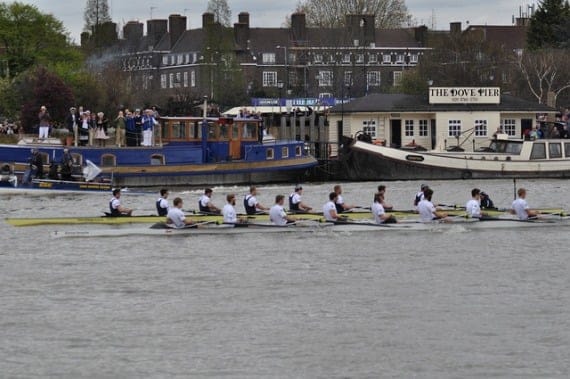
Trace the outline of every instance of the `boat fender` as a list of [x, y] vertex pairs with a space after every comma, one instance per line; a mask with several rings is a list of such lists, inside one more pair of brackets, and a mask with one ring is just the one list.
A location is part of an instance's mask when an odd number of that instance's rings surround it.
[[470, 179], [472, 179], [472, 172], [468, 170], [466, 170], [462, 172], [461, 177], [461, 178], [465, 180]]

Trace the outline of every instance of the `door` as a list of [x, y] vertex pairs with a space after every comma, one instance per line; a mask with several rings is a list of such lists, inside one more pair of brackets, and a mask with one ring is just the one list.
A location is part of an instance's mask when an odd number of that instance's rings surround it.
[[401, 147], [402, 139], [401, 120], [399, 119], [394, 119], [392, 120], [391, 121], [391, 147], [395, 147], [397, 148]]
[[525, 136], [530, 135], [530, 131], [532, 130], [533, 120], [531, 119], [521, 119], [521, 138], [525, 139]]
[[432, 150], [435, 149], [437, 141], [436, 136], [437, 138], [436, 131], [436, 120], [432, 118], [430, 128], [431, 144], [431, 148]]
[[237, 160], [241, 159], [241, 135], [242, 131], [240, 129], [245, 126], [241, 123], [236, 123], [234, 122], [231, 126], [231, 132], [229, 144], [229, 153], [232, 160]]

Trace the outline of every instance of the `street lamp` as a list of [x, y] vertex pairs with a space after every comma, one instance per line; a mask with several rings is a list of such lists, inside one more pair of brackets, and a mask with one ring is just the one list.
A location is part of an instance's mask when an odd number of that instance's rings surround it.
[[282, 90], [284, 86], [284, 83], [282, 81], [278, 81], [277, 84], [278, 89], [279, 87], [279, 97], [278, 101], [279, 105], [279, 110], [280, 116], [282, 112], [281, 108], [281, 104]]

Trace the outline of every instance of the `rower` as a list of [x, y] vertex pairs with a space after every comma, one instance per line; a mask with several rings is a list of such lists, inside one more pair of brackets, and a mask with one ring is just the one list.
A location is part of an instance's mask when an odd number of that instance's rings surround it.
[[296, 221], [296, 219], [290, 216], [288, 216], [283, 207], [285, 195], [277, 195], [275, 199], [275, 204], [271, 208], [269, 212], [270, 217], [270, 221], [277, 225], [285, 225], [288, 223], [292, 223]]
[[238, 222], [238, 220], [235, 208], [235, 194], [231, 193], [226, 196], [227, 203], [224, 206], [222, 210], [223, 220], [224, 223], [230, 223], [234, 224]]
[[338, 213], [342, 213], [351, 209], [355, 207], [354, 205], [349, 205], [344, 202], [342, 195], [342, 189], [341, 185], [335, 185], [333, 189], [333, 190], [337, 196], [336, 195], [335, 205], [337, 214]]
[[169, 194], [168, 190], [164, 188], [160, 190], [160, 196], [157, 200], [156, 202], [156, 206], [157, 212], [159, 216], [165, 216], [168, 214], [169, 206], [167, 198]]
[[261, 213], [269, 209], [258, 202], [256, 197], [257, 193], [257, 189], [256, 186], [251, 186], [249, 190], [249, 194], [244, 197], [244, 207], [247, 215], [253, 215]]
[[535, 210], [531, 210], [526, 200], [526, 188], [519, 188], [517, 192], [518, 197], [512, 204], [512, 208], [510, 212], [518, 217], [519, 220], [527, 220], [530, 218], [535, 218], [539, 217], [540, 212]]
[[421, 222], [430, 222], [436, 220], [445, 219], [447, 216], [447, 214], [436, 209], [431, 200], [433, 194], [433, 190], [427, 187], [424, 192], [424, 198], [418, 203], [417, 208], [420, 218]]
[[299, 213], [310, 212], [312, 208], [302, 202], [302, 196], [303, 188], [301, 185], [297, 185], [294, 190], [294, 192], [289, 195], [289, 205], [290, 211]]
[[186, 226], [194, 224], [194, 220], [186, 219], [184, 212], [182, 210], [183, 204], [183, 200], [178, 197], [173, 200], [173, 206], [168, 211], [166, 225], [176, 228], [183, 228]]
[[420, 188], [421, 188], [419, 192], [415, 195], [414, 203], [414, 207], [416, 207], [416, 210], [420, 202], [424, 199], [425, 195], [425, 193], [423, 192], [429, 188], [428, 185], [424, 184], [422, 184]]
[[200, 212], [211, 214], [220, 214], [220, 209], [215, 206], [211, 201], [211, 198], [213, 194], [213, 190], [210, 188], [206, 188], [203, 195], [200, 197], [199, 202], [199, 208]]
[[378, 192], [377, 193], [381, 195], [381, 200], [382, 200], [381, 204], [384, 209], [387, 210], [391, 210], [393, 209], [393, 205], [388, 203], [385, 201], [386, 193], [386, 186], [384, 185], [379, 185], [377, 188]]
[[121, 193], [121, 189], [117, 188], [113, 190], [113, 196], [109, 203], [110, 211], [110, 216], [116, 217], [123, 216], [131, 216], [133, 210], [122, 206], [120, 201]]
[[[329, 201], [323, 205], [323, 215], [326, 221], [338, 221], [339, 217], [337, 212], [338, 200], [338, 196], [337, 192], [331, 192], [329, 195]], [[336, 185], [335, 188], [336, 190]]]
[[490, 198], [488, 194], [485, 192], [481, 191], [480, 194], [480, 205], [482, 209], [496, 209], [493, 202]]
[[473, 218], [481, 218], [482, 214], [480, 204], [480, 191], [478, 188], [474, 188], [471, 192], [472, 197], [473, 198], [466, 203], [466, 208], [467, 216]]
[[378, 224], [397, 223], [397, 220], [393, 215], [386, 213], [384, 208], [382, 204], [383, 202], [383, 194], [379, 192], [374, 195], [374, 202], [371, 207], [371, 211], [374, 217], [374, 221]]

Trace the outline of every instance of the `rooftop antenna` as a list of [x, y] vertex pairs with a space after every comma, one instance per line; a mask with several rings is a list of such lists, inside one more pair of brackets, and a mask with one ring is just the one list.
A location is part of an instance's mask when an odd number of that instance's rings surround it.
[[152, 21], [153, 17], [153, 10], [154, 10], [158, 8], [154, 6], [150, 6], [150, 18]]

